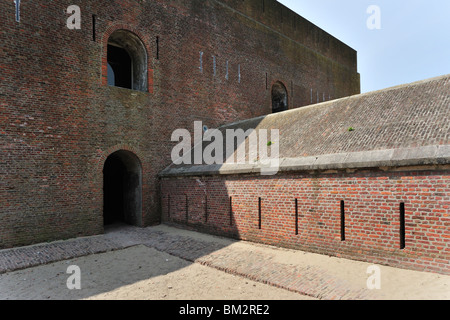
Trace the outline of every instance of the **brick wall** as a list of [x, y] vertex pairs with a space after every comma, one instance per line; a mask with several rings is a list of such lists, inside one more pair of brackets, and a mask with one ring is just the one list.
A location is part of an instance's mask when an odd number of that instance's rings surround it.
[[[101, 233], [103, 229], [103, 191], [102, 171], [105, 160], [111, 153], [123, 149], [134, 153], [141, 160], [143, 185], [142, 225], [147, 226], [160, 221], [157, 174], [171, 163], [171, 133], [178, 128], [192, 129], [193, 121], [201, 121], [212, 128], [225, 123], [271, 113], [270, 85], [276, 81], [282, 81], [288, 89], [291, 108], [311, 104], [311, 89], [318, 96], [332, 99], [359, 93], [359, 74], [348, 63], [349, 59], [356, 67], [356, 52], [319, 30], [320, 37], [302, 40], [290, 31], [284, 37], [272, 22], [270, 5], [256, 15], [251, 15], [238, 2], [228, 4], [218, 1], [131, 1], [113, 0], [68, 2], [60, 0], [52, 1], [51, 5], [37, 1], [21, 1], [20, 22], [16, 22], [14, 1], [1, 1], [0, 60], [0, 164], [1, 181], [0, 192], [0, 248]], [[107, 86], [106, 79], [106, 47], [108, 36], [118, 29], [126, 29], [139, 37], [148, 53], [148, 92], [143, 92]], [[71, 30], [66, 27], [67, 8], [72, 3], [81, 8], [81, 30]], [[245, 1], [250, 7], [257, 2]]]
[[[450, 170], [440, 171], [415, 171], [387, 172], [374, 170], [351, 173], [334, 173], [326, 174], [284, 173], [271, 177], [241, 175], [182, 178], [162, 178], [161, 184], [163, 220], [167, 223], [214, 234], [317, 253], [404, 268], [450, 274]], [[401, 249], [400, 203], [405, 207], [405, 247]], [[345, 233], [343, 241], [341, 230], [341, 201], [344, 201]]]

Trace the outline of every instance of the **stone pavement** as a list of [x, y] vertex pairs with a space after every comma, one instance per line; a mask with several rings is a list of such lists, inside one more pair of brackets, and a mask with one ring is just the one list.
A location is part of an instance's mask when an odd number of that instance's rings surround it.
[[371, 276], [365, 272], [370, 264], [325, 256], [222, 238], [162, 225], [154, 227], [143, 228], [121, 225], [107, 229], [103, 235], [68, 240], [10, 249], [0, 250], [0, 274], [12, 271], [93, 254], [123, 249], [138, 245], [144, 245], [186, 260], [221, 270], [225, 272], [316, 298], [329, 300], [340, 299], [365, 300], [417, 298], [414, 291], [422, 293], [418, 297], [427, 297], [423, 291], [445, 293], [428, 297], [449, 300], [450, 296], [446, 291], [450, 283], [450, 276], [445, 276], [392, 268], [383, 266], [383, 276], [390, 281], [406, 278], [402, 285], [387, 285], [387, 290], [368, 290], [366, 280]]

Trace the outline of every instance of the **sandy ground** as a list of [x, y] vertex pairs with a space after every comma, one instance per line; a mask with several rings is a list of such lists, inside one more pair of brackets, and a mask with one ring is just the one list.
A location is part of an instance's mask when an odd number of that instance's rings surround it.
[[[143, 245], [138, 245], [126, 249], [87, 256], [11, 272], [0, 274], [0, 300], [17, 299], [52, 299], [149, 300], [308, 300], [313, 298], [234, 275], [197, 263], [193, 263]], [[157, 226], [154, 230], [193, 238], [204, 241], [213, 241], [221, 244], [221, 248], [202, 257], [202, 261], [213, 261], [218, 268], [233, 262], [237, 267], [244, 265], [247, 271], [251, 269], [246, 264], [248, 260], [257, 261], [260, 257], [272, 270], [299, 270], [304, 277], [311, 277], [311, 284], [319, 278], [328, 281], [333, 278], [332, 286], [342, 286], [358, 290], [367, 290], [368, 268], [371, 264], [304, 252], [244, 242], [238, 242], [184, 230], [175, 229], [165, 226]], [[450, 300], [450, 276], [379, 266], [381, 274], [381, 289], [376, 291], [378, 297], [385, 299]], [[74, 275], [66, 272], [71, 265], [79, 266], [81, 290], [69, 290], [66, 282]]]
[[[304, 299], [313, 299], [301, 295], [236, 276], [205, 266], [196, 263], [192, 263], [142, 245], [122, 250], [93, 255], [12, 272], [0, 275], [0, 299], [59, 299], [63, 300], [67, 299], [136, 300], [193, 300], [266, 300], [279, 299], [283, 300]], [[67, 281], [72, 274], [67, 272], [67, 268], [72, 265], [76, 265], [80, 268], [81, 274], [80, 280], [81, 290], [68, 290]]]

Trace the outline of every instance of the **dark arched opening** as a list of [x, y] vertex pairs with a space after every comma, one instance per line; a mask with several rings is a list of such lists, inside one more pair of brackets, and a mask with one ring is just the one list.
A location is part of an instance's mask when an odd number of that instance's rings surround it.
[[276, 113], [288, 110], [288, 97], [286, 87], [280, 82], [276, 82], [272, 87], [272, 113]]
[[117, 30], [111, 34], [108, 40], [107, 48], [108, 74], [107, 76], [109, 85], [141, 91], [147, 91], [148, 87], [147, 81], [148, 77], [147, 62], [147, 53], [144, 45], [137, 35], [127, 30]]
[[132, 153], [128, 151], [121, 150], [110, 155], [105, 162], [103, 172], [103, 180], [104, 202], [103, 211], [104, 225], [108, 225], [120, 222], [136, 226], [140, 226], [142, 222], [142, 171], [139, 159]]

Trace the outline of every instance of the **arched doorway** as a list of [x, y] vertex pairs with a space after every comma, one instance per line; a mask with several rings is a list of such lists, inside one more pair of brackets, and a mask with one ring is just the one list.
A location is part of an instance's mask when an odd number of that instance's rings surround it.
[[281, 82], [277, 82], [273, 85], [271, 94], [272, 98], [272, 113], [276, 113], [288, 110], [288, 96], [286, 88]]
[[142, 222], [142, 170], [140, 162], [137, 156], [128, 151], [121, 150], [112, 154], [106, 159], [103, 170], [103, 184], [104, 198], [103, 211], [104, 225], [108, 225], [120, 222], [136, 226], [140, 226]]

